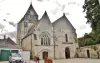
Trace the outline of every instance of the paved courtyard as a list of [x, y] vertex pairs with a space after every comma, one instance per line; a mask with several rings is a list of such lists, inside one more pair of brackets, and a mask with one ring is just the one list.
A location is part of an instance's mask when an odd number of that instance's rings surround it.
[[[63, 59], [59, 60], [54, 60], [53, 63], [100, 63], [100, 59], [93, 59], [81, 58], [75, 58], [73, 59], [65, 59], [67, 60]], [[38, 63], [44, 63], [43, 60], [39, 60], [41, 61]], [[0, 62], [1, 63], [8, 63], [8, 61], [3, 61], [5, 62]], [[29, 61], [26, 62], [29, 63]]]
[[63, 60], [65, 59], [59, 60], [54, 60], [54, 63], [100, 63], [100, 59], [88, 59], [84, 58], [86, 59], [80, 58], [73, 58], [75, 59], [71, 59]]

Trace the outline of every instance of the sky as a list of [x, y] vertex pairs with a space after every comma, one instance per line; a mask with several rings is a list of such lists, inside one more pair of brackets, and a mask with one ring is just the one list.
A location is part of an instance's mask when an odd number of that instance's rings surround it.
[[76, 30], [77, 36], [78, 38], [84, 36], [85, 33], [90, 33], [92, 29], [91, 29], [89, 24], [86, 24], [87, 18], [86, 20], [85, 15], [87, 14], [83, 13], [83, 9], [82, 7], [84, 3], [85, 0], [0, 0], [0, 38], [3, 38], [3, 35], [6, 35], [6, 37], [10, 37], [15, 41], [16, 41], [17, 29], [17, 24], [21, 19], [24, 15], [29, 7], [29, 6], [32, 1], [32, 4], [34, 8], [39, 16], [39, 20], [43, 15], [46, 10], [48, 14], [51, 21], [52, 22], [53, 22], [59, 18], [63, 15], [64, 12], [66, 16], [69, 20]]

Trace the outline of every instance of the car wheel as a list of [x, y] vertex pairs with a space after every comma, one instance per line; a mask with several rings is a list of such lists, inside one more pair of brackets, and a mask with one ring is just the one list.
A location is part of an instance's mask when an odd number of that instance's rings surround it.
[[9, 63], [11, 63], [10, 60]]

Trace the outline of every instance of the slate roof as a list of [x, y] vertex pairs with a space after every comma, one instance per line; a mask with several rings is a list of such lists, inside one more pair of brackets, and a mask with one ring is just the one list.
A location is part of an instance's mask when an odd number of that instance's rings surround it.
[[29, 6], [29, 7], [26, 12], [22, 18], [18, 23], [22, 22], [26, 14], [28, 13], [31, 8], [35, 14], [36, 15], [38, 15], [33, 6], [31, 2]]
[[0, 48], [7, 48], [18, 49], [19, 48], [17, 44], [10, 38], [9, 37], [6, 39], [0, 39]]

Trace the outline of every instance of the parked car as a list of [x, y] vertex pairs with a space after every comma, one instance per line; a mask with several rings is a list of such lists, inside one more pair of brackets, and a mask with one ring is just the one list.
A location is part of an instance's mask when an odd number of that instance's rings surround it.
[[23, 63], [23, 59], [19, 53], [11, 53], [9, 57], [9, 63]]

